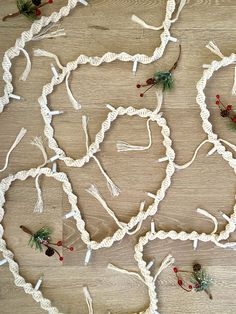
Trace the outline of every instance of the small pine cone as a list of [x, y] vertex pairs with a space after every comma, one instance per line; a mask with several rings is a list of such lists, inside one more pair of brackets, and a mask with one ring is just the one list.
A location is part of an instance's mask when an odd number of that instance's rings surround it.
[[45, 256], [46, 255], [49, 257], [53, 256], [55, 252], [53, 248], [50, 247], [49, 246], [45, 252]]
[[229, 116], [229, 112], [226, 110], [221, 110], [221, 113], [220, 113], [222, 117], [228, 117]]
[[32, 0], [32, 3], [36, 6], [42, 5], [41, 4], [41, 0]]
[[196, 272], [200, 271], [201, 269], [201, 265], [198, 263], [197, 263], [193, 265], [193, 271]]

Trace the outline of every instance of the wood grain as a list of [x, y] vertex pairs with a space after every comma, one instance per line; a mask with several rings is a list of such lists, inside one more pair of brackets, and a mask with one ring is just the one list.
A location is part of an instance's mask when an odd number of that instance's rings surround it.
[[[109, 262], [131, 270], [138, 270], [133, 255], [133, 248], [139, 236], [147, 231], [150, 225], [150, 218], [145, 222], [137, 235], [125, 238], [111, 248], [95, 252], [88, 267], [82, 266], [86, 250], [72, 220], [62, 221], [61, 216], [68, 210], [69, 204], [60, 184], [52, 179], [43, 178], [41, 182], [46, 209], [41, 216], [33, 213], [36, 196], [33, 179], [14, 183], [7, 196], [6, 215], [4, 219], [5, 237], [21, 268], [21, 272], [29, 282], [35, 283], [42, 272], [46, 275], [42, 290], [63, 313], [88, 313], [82, 291], [83, 285], [88, 285], [93, 297], [95, 313], [100, 314], [110, 311], [117, 314], [132, 313], [145, 309], [148, 305], [148, 294], [146, 288], [134, 279], [106, 269]], [[26, 62], [21, 54], [13, 63], [13, 81], [16, 94], [22, 95], [25, 100], [20, 102], [12, 101], [0, 116], [0, 165], [4, 163], [7, 151], [21, 127], [28, 128], [28, 133], [12, 155], [8, 170], [1, 174], [1, 179], [11, 173], [39, 165], [42, 161], [41, 153], [30, 144], [32, 137], [43, 134], [43, 124], [37, 100], [45, 83], [51, 79], [50, 59], [33, 57], [33, 49], [40, 48], [57, 54], [63, 64], [75, 59], [80, 54], [101, 55], [108, 51], [151, 54], [156, 46], [160, 44], [159, 33], [142, 29], [131, 21], [130, 16], [135, 13], [151, 24], [160, 25], [164, 17], [165, 1], [149, 0], [91, 0], [91, 5], [85, 8], [80, 6], [61, 22], [67, 33], [66, 37], [27, 44], [27, 49], [32, 57], [33, 67], [27, 83], [18, 80]], [[120, 117], [112, 126], [98, 156], [110, 176], [122, 189], [121, 195], [114, 199], [110, 196], [103, 178], [93, 160], [81, 169], [69, 168], [59, 161], [59, 169], [67, 173], [72, 183], [75, 194], [79, 197], [79, 205], [93, 239], [99, 240], [114, 233], [117, 227], [104, 210], [85, 190], [92, 183], [96, 184], [108, 203], [122, 221], [128, 221], [137, 211], [141, 201], [151, 202], [145, 192], [156, 192], [165, 174], [165, 165], [156, 162], [164, 153], [160, 129], [152, 123], [153, 145], [149, 152], [117, 153], [115, 145], [118, 139], [137, 144], [147, 144], [147, 135], [144, 122], [139, 118]], [[195, 148], [206, 136], [202, 130], [198, 107], [196, 103], [196, 83], [202, 75], [201, 64], [211, 62], [215, 57], [204, 47], [209, 40], [215, 40], [225, 55], [235, 52], [235, 36], [236, 1], [232, 0], [190, 0], [182, 12], [179, 21], [172, 26], [172, 34], [181, 41], [183, 51], [179, 65], [175, 73], [175, 90], [165, 95], [163, 111], [171, 130], [171, 136], [176, 154], [176, 161], [180, 164], [190, 159]], [[135, 86], [137, 82], [142, 82], [158, 69], [167, 69], [175, 60], [178, 50], [177, 44], [169, 43], [163, 58], [151, 65], [139, 65], [135, 78], [131, 72], [132, 64], [116, 62], [98, 67], [82, 66], [71, 75], [71, 86], [74, 94], [82, 103], [82, 112], [75, 113], [68, 100], [64, 84], [56, 88], [50, 99], [50, 108], [64, 110], [65, 114], [56, 118], [54, 124], [56, 137], [61, 147], [74, 159], [85, 154], [85, 144], [81, 124], [82, 113], [88, 115], [90, 137], [94, 138], [107, 114], [106, 104], [153, 108], [156, 104], [155, 93], [151, 92], [141, 99]], [[212, 231], [212, 222], [196, 213], [197, 206], [204, 208], [217, 217], [220, 223], [219, 230], [224, 229], [225, 223], [219, 211], [231, 214], [235, 199], [235, 175], [227, 163], [218, 156], [205, 157], [210, 146], [202, 148], [193, 166], [186, 170], [176, 172], [166, 198], [162, 203], [155, 219], [157, 228], [205, 232]], [[195, 260], [208, 267], [216, 282], [212, 290], [214, 300], [210, 302], [205, 294], [187, 294], [176, 286], [175, 278], [170, 269], [162, 274], [157, 284], [160, 310], [162, 314], [195, 313], [217, 313], [232, 314], [236, 312], [235, 292], [236, 288], [236, 256], [234, 252], [218, 249], [209, 244], [200, 243], [197, 251], [193, 251], [191, 242], [156, 241], [148, 244], [145, 250], [145, 260], [156, 258], [156, 268], [164, 256], [170, 252], [176, 257], [176, 265], [189, 268]], [[18, 227], [23, 223], [35, 230], [46, 223], [54, 229], [55, 240], [62, 238], [69, 245], [74, 244], [76, 253], [64, 252], [65, 260], [62, 266], [56, 259], [48, 259], [41, 254], [37, 254], [27, 246], [27, 238]], [[226, 102], [234, 104], [235, 98], [230, 95], [233, 76], [233, 65], [219, 71], [210, 81], [206, 89], [207, 102], [210, 108], [212, 124], [219, 136], [236, 144], [235, 133], [228, 130], [225, 121], [221, 119], [214, 105], [214, 95], [220, 93]], [[0, 314], [35, 314], [44, 313], [32, 299], [14, 285], [8, 267], [0, 267]], [[24, 17], [0, 23], [0, 56], [11, 46], [22, 31], [29, 28], [30, 24]], [[15, 1], [0, 1], [1, 16], [15, 10]], [[44, 7], [46, 14], [59, 9], [66, 1], [58, 0], [51, 6]], [[3, 91], [4, 83], [0, 79], [0, 90]], [[54, 153], [48, 149], [49, 157]]]

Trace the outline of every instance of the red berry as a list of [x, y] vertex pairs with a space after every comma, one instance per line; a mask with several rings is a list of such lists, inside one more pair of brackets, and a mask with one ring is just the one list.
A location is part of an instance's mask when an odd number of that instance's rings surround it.
[[218, 99], [216, 102], [216, 105], [219, 105], [220, 103], [220, 101]]
[[60, 256], [59, 260], [62, 261], [64, 260], [64, 257], [62, 256]]
[[181, 279], [178, 279], [178, 285], [182, 286], [183, 283]]
[[174, 266], [173, 270], [176, 274], [178, 271], [179, 270], [175, 267]]
[[62, 241], [58, 241], [57, 244], [57, 246], [62, 246]]
[[220, 96], [221, 95], [216, 95], [216, 99], [217, 97], [219, 100]]
[[236, 123], [236, 117], [231, 119], [232, 121], [232, 122]]
[[227, 111], [231, 111], [232, 109], [232, 105], [227, 105]]
[[139, 84], [137, 84], [136, 87], [139, 88], [142, 86]]
[[142, 93], [141, 92], [140, 97], [143, 97], [145, 95]]
[[71, 250], [69, 251], [74, 251], [74, 247], [73, 246], [69, 248]]
[[53, 0], [48, 0], [48, 3], [51, 4], [53, 3]]
[[193, 288], [192, 285], [189, 285], [189, 289], [191, 290]]
[[199, 288], [200, 286], [201, 285], [197, 284], [196, 283], [195, 288]]
[[36, 16], [40, 16], [41, 14], [41, 13], [40, 9], [36, 8], [35, 12]]

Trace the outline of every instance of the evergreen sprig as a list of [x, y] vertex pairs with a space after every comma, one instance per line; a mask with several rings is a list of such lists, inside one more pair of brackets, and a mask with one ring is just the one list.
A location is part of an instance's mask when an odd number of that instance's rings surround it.
[[17, 7], [20, 13], [21, 14], [32, 20], [35, 20], [37, 17], [36, 12], [36, 8], [32, 1], [30, 0], [17, 0]]
[[44, 227], [42, 228], [32, 235], [29, 241], [29, 245], [42, 253], [43, 249], [42, 245], [44, 241], [46, 242], [50, 242], [51, 238], [51, 233], [52, 233], [51, 229], [47, 227]]
[[140, 92], [140, 97], [143, 97], [145, 93], [149, 90], [154, 86], [161, 87], [163, 91], [170, 90], [174, 87], [174, 82], [173, 78], [172, 73], [176, 68], [178, 64], [181, 54], [181, 45], [179, 45], [179, 54], [177, 59], [173, 66], [167, 71], [159, 71], [155, 73], [154, 74], [152, 78], [147, 79], [145, 84], [137, 84], [136, 87], [139, 88], [143, 87], [147, 87], [145, 91], [141, 93]]
[[195, 286], [195, 291], [198, 292], [203, 291], [207, 291], [213, 283], [213, 279], [211, 277], [206, 271], [207, 270], [202, 269], [201, 270], [193, 272], [193, 274], [191, 278], [190, 277], [191, 284], [192, 282]]
[[164, 92], [166, 90], [171, 90], [173, 88], [174, 84], [173, 78], [172, 77], [172, 73], [168, 71], [169, 72], [163, 72], [159, 71], [154, 74], [155, 84], [155, 85], [160, 86], [162, 86]]

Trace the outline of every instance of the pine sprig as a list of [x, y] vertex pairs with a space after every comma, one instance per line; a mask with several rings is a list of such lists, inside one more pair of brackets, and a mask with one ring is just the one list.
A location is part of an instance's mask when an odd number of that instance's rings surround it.
[[146, 89], [144, 92], [140, 93], [140, 97], [143, 97], [146, 92], [150, 90], [153, 86], [159, 87], [163, 87], [162, 88], [163, 91], [170, 90], [174, 87], [174, 82], [173, 78], [172, 73], [176, 68], [178, 64], [181, 54], [181, 45], [179, 45], [179, 54], [177, 59], [173, 66], [167, 71], [159, 71], [155, 73], [154, 74], [152, 78], [147, 79], [145, 84], [137, 84], [136, 86], [137, 88], [146, 87]]
[[42, 245], [44, 241], [46, 242], [50, 242], [51, 237], [51, 233], [52, 233], [51, 229], [47, 227], [43, 227], [34, 234], [31, 237], [29, 241], [29, 245], [37, 250], [41, 252], [43, 251]]
[[174, 83], [171, 72], [163, 72], [159, 71], [154, 74], [155, 83], [156, 81], [155, 85], [159, 86], [161, 85], [163, 89], [163, 91], [167, 90], [171, 90], [173, 88], [174, 84]]
[[40, 0], [16, 0], [16, 3], [18, 10], [17, 12], [11, 13], [7, 15], [2, 18], [3, 21], [7, 20], [7, 19], [16, 17], [20, 15], [24, 15], [25, 16], [32, 21], [40, 17], [41, 13], [41, 8], [48, 4], [52, 4], [53, 2], [53, 0], [47, 0], [47, 1], [42, 3], [42, 1]]
[[17, 7], [20, 13], [21, 14], [32, 20], [33, 20], [37, 19], [36, 10], [35, 11], [35, 6], [32, 2], [31, 0], [17, 0]]
[[201, 270], [193, 272], [193, 274], [191, 278], [190, 277], [191, 284], [192, 282], [195, 286], [195, 291], [198, 292], [203, 291], [207, 291], [213, 283], [213, 280], [209, 274], [203, 269], [201, 269]]

